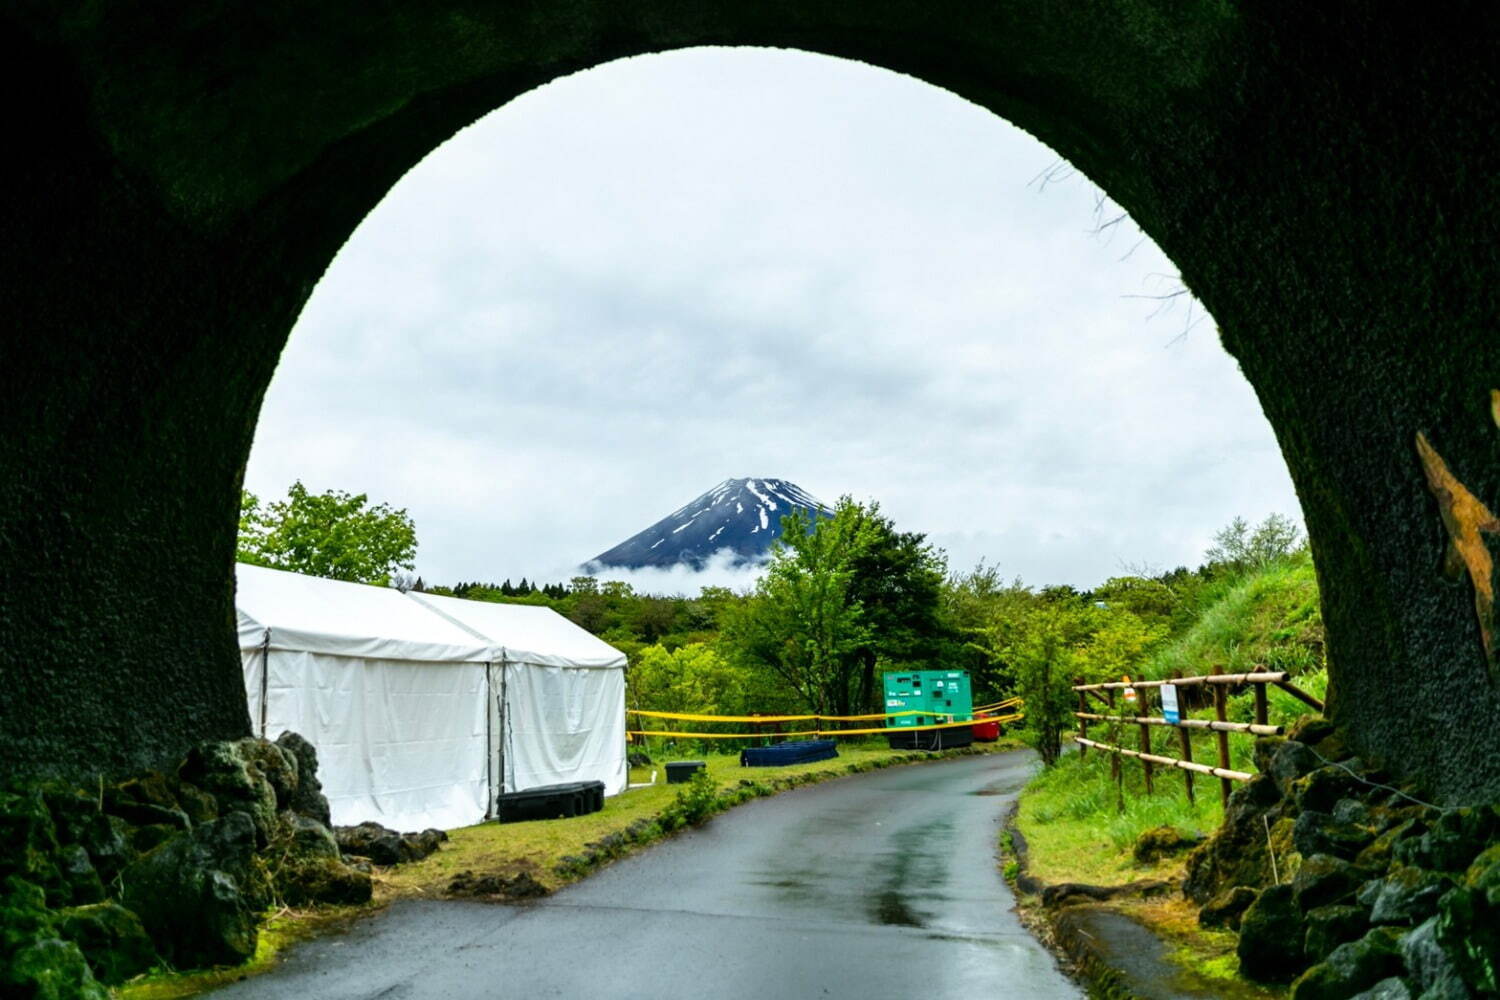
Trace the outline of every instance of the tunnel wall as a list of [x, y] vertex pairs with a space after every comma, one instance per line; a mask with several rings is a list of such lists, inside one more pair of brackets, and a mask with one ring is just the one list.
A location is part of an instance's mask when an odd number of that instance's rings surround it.
[[[196, 739], [243, 734], [248, 724], [232, 635], [232, 563], [238, 492], [262, 397], [298, 310], [345, 238], [404, 172], [453, 132], [532, 87], [615, 58], [703, 43], [789, 46], [869, 62], [938, 84], [1031, 131], [1107, 190], [1179, 265], [1184, 282], [1212, 312], [1275, 429], [1302, 501], [1325, 600], [1333, 715], [1350, 725], [1360, 749], [1451, 802], [1500, 798], [1500, 702], [1483, 633], [1496, 534], [1474, 511], [1500, 507], [1500, 434], [1489, 406], [1500, 372], [1495, 343], [1497, 263], [1496, 14], [1480, 4], [1164, 4], [1135, 0], [1089, 5], [894, 3], [561, 2], [540, 7], [483, 3], [314, 5], [19, 6], [0, 21], [1, 72], [20, 100], [3, 169], [17, 196], [3, 205], [3, 311], [14, 333], [0, 348], [7, 432], [0, 450], [0, 758], [13, 773], [104, 774], [170, 759]], [[1457, 537], [1462, 567], [1444, 555]]]

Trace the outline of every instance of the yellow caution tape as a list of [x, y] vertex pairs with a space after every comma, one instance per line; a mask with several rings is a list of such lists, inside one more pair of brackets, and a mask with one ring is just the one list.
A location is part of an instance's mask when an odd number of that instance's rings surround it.
[[1024, 718], [1020, 713], [985, 719], [914, 726], [824, 730], [820, 729], [805, 731], [777, 733], [713, 733], [637, 730], [627, 731], [627, 735], [634, 736], [669, 737], [695, 739], [755, 739], [769, 736], [784, 737], [804, 737], [866, 735], [947, 729], [991, 722], [1008, 723]]
[[947, 714], [913, 709], [892, 713], [879, 713], [863, 715], [843, 716], [826, 715], [742, 716], [663, 712], [630, 709], [626, 714], [652, 718], [682, 721], [725, 722], [739, 722], [758, 723], [819, 720], [828, 721], [864, 721], [905, 716]]

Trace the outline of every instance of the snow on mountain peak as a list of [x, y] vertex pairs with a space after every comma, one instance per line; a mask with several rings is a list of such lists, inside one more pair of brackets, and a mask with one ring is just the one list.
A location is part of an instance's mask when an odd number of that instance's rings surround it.
[[727, 479], [646, 529], [589, 561], [585, 566], [630, 568], [661, 567], [686, 564], [700, 569], [715, 552], [729, 549], [739, 564], [762, 562], [781, 533], [781, 518], [797, 509], [827, 512], [828, 507], [795, 484], [778, 478], [758, 478]]

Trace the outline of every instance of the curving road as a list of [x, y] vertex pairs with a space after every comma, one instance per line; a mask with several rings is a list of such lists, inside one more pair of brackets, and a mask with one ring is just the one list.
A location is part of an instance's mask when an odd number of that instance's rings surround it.
[[277, 970], [218, 991], [215, 997], [398, 1000], [559, 997], [796, 1000], [803, 998], [1081, 998], [1083, 994], [1018, 922], [995, 860], [999, 818], [1031, 770], [1030, 754], [1011, 753], [878, 771], [751, 802], [534, 905], [511, 906], [458, 902], [402, 902], [350, 931], [296, 948]]

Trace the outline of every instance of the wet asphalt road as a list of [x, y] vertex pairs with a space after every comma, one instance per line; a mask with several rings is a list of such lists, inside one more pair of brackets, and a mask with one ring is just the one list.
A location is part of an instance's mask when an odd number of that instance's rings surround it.
[[334, 1000], [563, 997], [794, 1000], [798, 998], [1038, 998], [1083, 997], [1018, 921], [995, 859], [1000, 816], [1029, 773], [1029, 754], [1013, 753], [877, 771], [751, 802], [533, 905], [509, 906], [461, 902], [404, 902], [342, 934], [297, 947], [275, 971], [215, 992], [216, 998], [328, 998]]

